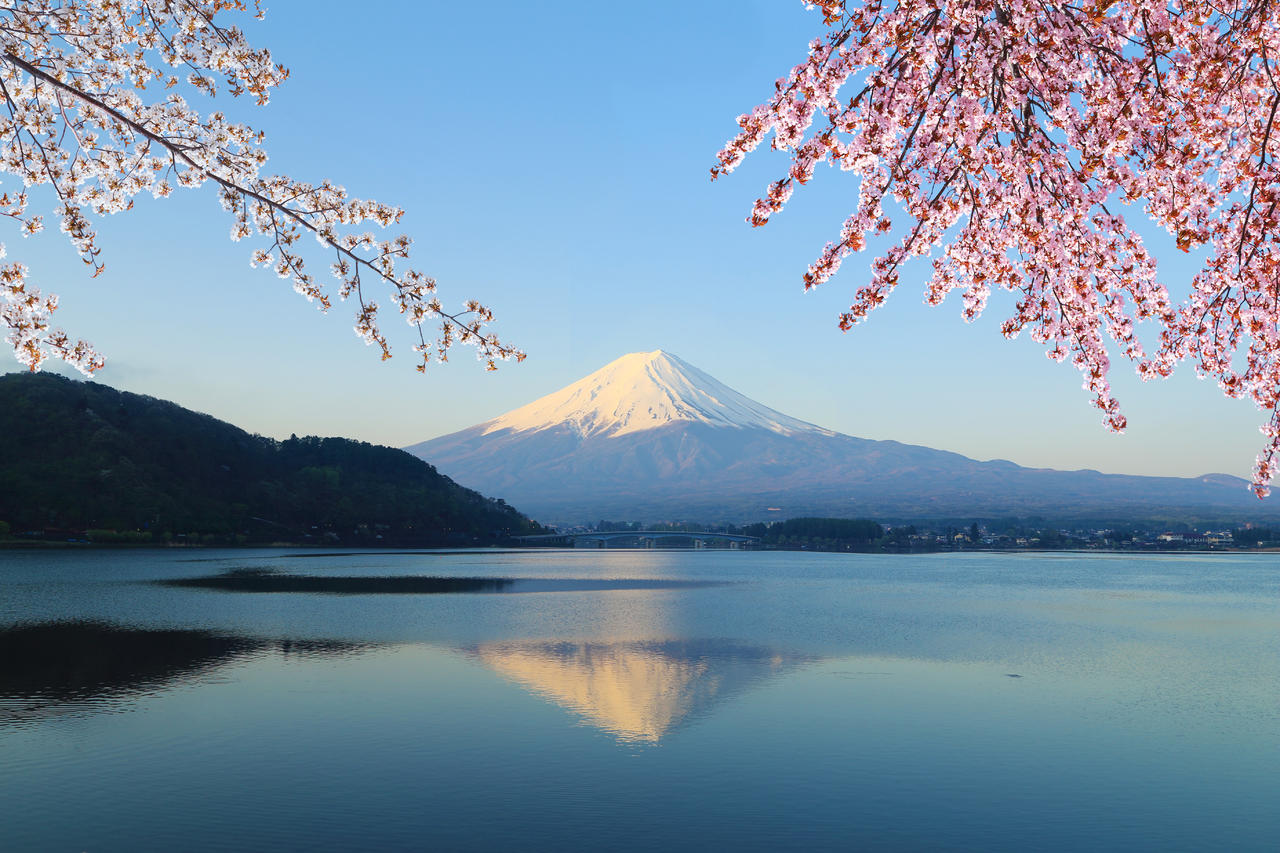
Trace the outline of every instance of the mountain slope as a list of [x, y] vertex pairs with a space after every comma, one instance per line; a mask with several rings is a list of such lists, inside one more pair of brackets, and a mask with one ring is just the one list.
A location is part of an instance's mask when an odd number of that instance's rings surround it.
[[1254, 517], [1276, 512], [1250, 495], [1245, 480], [1217, 474], [1195, 479], [1134, 476], [1024, 468], [1005, 461], [979, 462], [953, 453], [891, 441], [873, 441], [832, 432], [776, 412], [744, 396], [670, 354], [658, 351], [625, 356], [566, 388], [488, 422], [407, 448], [465, 484], [504, 495], [542, 521], [577, 522], [611, 518], [652, 521], [685, 518], [736, 522], [812, 514], [893, 518], [1046, 514], [1148, 517], [1189, 510]]
[[160, 541], [197, 534], [218, 539], [318, 541], [353, 544], [422, 545], [492, 543], [508, 533], [527, 532], [534, 526], [511, 507], [461, 487], [425, 463], [399, 450], [338, 438], [306, 438], [277, 442], [165, 401], [47, 374], [9, 374], [0, 377], [0, 515], [17, 532], [41, 529], [147, 531]]

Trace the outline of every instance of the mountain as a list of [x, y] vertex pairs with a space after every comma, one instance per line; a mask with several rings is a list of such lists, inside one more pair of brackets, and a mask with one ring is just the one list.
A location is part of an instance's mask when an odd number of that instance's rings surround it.
[[685, 519], [740, 522], [813, 515], [896, 519], [1048, 516], [1115, 519], [1176, 517], [1223, 518], [1274, 517], [1278, 511], [1254, 498], [1243, 479], [1218, 474], [1195, 478], [1149, 477], [1025, 468], [1003, 460], [980, 462], [958, 454], [919, 446], [847, 436], [782, 414], [744, 396], [675, 356], [660, 350], [626, 355], [567, 387], [485, 423], [405, 448], [461, 482], [491, 494], [502, 494], [541, 521], [576, 523], [606, 519], [649, 521]]
[[787, 416], [755, 402], [675, 356], [660, 350], [649, 353], [633, 353], [622, 357], [576, 383], [479, 426], [485, 435], [507, 432], [526, 434], [564, 426], [579, 438], [615, 438], [677, 424], [694, 424], [748, 430], [758, 429], [785, 436], [808, 433], [830, 436], [835, 433]]
[[359, 545], [460, 545], [498, 542], [511, 533], [534, 532], [538, 527], [504, 503], [459, 486], [427, 464], [403, 451], [340, 438], [293, 438], [282, 442], [256, 435], [169, 402], [45, 373], [0, 375], [0, 519], [16, 533], [54, 529], [63, 537], [95, 528], [99, 539], [118, 538], [133, 541], [291, 541]]

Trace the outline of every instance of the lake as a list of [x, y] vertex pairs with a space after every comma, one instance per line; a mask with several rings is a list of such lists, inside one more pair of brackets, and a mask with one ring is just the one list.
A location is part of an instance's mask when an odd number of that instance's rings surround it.
[[1276, 850], [1280, 827], [1280, 555], [1007, 554], [865, 555], [715, 551], [326, 552], [279, 550], [0, 551], [0, 850], [779, 850]]

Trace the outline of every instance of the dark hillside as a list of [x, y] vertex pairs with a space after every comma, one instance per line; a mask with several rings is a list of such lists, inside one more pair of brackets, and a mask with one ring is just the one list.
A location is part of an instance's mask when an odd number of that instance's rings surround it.
[[0, 517], [17, 534], [50, 531], [50, 535], [97, 531], [91, 538], [154, 541], [293, 541], [356, 545], [428, 546], [492, 543], [537, 527], [502, 501], [489, 499], [437, 473], [434, 467], [403, 451], [340, 438], [294, 438], [281, 442], [248, 433], [229, 424], [165, 401], [47, 374], [9, 374], [0, 379]]

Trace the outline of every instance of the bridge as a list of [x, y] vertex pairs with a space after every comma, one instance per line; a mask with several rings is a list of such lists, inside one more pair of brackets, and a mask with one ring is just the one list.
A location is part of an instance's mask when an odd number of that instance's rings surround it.
[[649, 548], [658, 547], [657, 543], [662, 540], [677, 539], [692, 539], [696, 548], [705, 548], [708, 541], [726, 541], [731, 549], [757, 544], [760, 537], [707, 531], [640, 530], [636, 531], [607, 531], [576, 533], [564, 533], [514, 536], [515, 541], [528, 545], [607, 548], [609, 542], [620, 539], [637, 539], [641, 547]]

